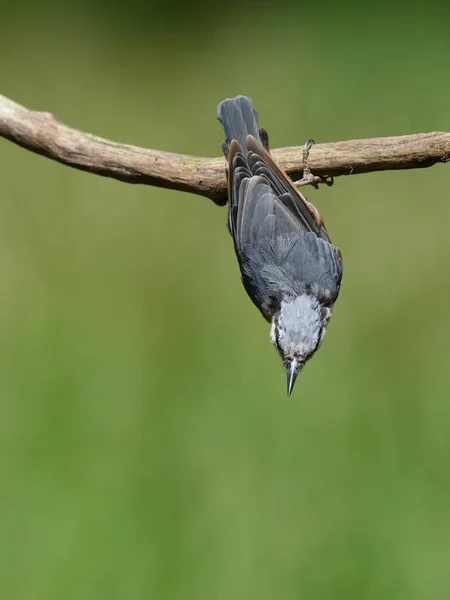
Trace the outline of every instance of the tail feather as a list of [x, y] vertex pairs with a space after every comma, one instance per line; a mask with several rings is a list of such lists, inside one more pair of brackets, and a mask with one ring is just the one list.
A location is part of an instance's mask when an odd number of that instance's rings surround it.
[[231, 99], [224, 99], [218, 106], [218, 118], [224, 129], [226, 137], [226, 142], [228, 149], [233, 139], [239, 143], [245, 155], [248, 151], [246, 140], [247, 136], [251, 135], [260, 141], [260, 136], [258, 128], [258, 116], [256, 111], [253, 107], [250, 98], [241, 95]]

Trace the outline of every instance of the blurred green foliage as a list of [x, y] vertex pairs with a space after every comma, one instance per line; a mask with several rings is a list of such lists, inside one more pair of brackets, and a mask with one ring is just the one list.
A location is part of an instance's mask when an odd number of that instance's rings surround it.
[[[450, 304], [449, 171], [444, 165], [420, 171], [382, 173], [338, 179], [332, 189], [309, 190], [344, 256], [345, 270], [342, 291], [322, 349], [300, 376], [292, 398], [286, 399], [284, 371], [269, 341], [269, 329], [244, 292], [226, 225], [226, 212], [202, 198], [154, 188], [132, 186], [66, 168], [0, 139], [0, 595], [6, 599], [160, 600], [445, 599], [450, 593], [449, 367]], [[448, 129], [450, 43], [447, 5], [320, 3], [203, 4], [137, 3], [46, 3], [23, 10], [11, 3], [4, 8], [0, 44], [1, 93], [31, 108], [50, 111], [72, 126], [126, 143], [200, 155], [219, 155], [223, 135], [215, 114], [218, 101], [241, 92], [252, 97], [274, 146], [300, 145], [311, 135], [318, 142]]]

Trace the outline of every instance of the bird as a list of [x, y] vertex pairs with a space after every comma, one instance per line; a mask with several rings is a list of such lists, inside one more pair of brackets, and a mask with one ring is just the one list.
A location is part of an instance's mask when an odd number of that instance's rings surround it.
[[309, 169], [308, 157], [312, 139], [305, 144], [303, 179], [294, 183], [270, 154], [267, 130], [258, 128], [258, 114], [247, 96], [241, 95], [221, 101], [218, 106], [218, 118], [223, 127], [226, 138], [222, 145], [227, 164], [228, 206], [228, 228], [232, 237], [244, 287], [250, 298], [271, 326], [270, 337], [287, 371], [287, 395], [291, 395], [299, 372], [320, 347], [340, 290], [343, 271], [342, 253], [332, 243], [319, 212], [303, 195], [298, 188], [317, 181]]

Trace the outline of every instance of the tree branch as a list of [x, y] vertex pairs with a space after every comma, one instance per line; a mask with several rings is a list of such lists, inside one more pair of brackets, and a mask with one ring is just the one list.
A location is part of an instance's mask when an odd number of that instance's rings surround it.
[[[5, 138], [27, 149], [72, 167], [131, 183], [138, 183], [179, 190], [206, 196], [218, 204], [224, 204], [226, 200], [225, 158], [203, 158], [153, 150], [114, 142], [66, 126], [50, 113], [30, 110], [0, 95], [0, 136]], [[386, 170], [419, 168], [428, 167], [440, 162], [444, 163], [450, 161], [450, 132], [435, 132], [422, 134], [318, 144], [312, 148], [308, 162], [314, 175], [335, 176]], [[303, 146], [273, 150], [274, 157], [293, 179], [301, 179]], [[218, 128], [217, 137], [221, 140]]]

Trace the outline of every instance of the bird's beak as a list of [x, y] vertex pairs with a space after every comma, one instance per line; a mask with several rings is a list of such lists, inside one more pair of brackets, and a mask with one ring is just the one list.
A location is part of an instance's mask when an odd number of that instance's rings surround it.
[[289, 397], [292, 392], [297, 376], [303, 365], [294, 359], [287, 367], [287, 391]]

